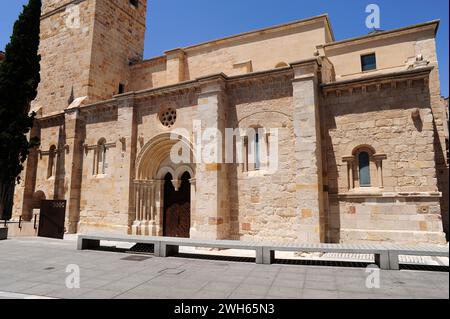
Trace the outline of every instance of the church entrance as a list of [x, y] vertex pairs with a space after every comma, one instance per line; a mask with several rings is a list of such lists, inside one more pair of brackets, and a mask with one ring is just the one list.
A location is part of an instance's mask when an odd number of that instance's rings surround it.
[[190, 181], [191, 177], [189, 173], [185, 171], [180, 181], [174, 181], [179, 185], [179, 189], [175, 189], [172, 175], [169, 173], [165, 176], [164, 189], [164, 201], [163, 232], [164, 236], [169, 237], [190, 238], [191, 218], [191, 185]]
[[[136, 161], [136, 175], [133, 187], [134, 192], [130, 214], [130, 221], [131, 233], [134, 235], [190, 238], [191, 232], [195, 232], [196, 200], [196, 166], [193, 160], [192, 147], [188, 140], [181, 137], [174, 139], [169, 132], [157, 136], [150, 140], [142, 149]], [[191, 153], [191, 162], [172, 162], [171, 153], [174, 147], [180, 148], [182, 146]]]

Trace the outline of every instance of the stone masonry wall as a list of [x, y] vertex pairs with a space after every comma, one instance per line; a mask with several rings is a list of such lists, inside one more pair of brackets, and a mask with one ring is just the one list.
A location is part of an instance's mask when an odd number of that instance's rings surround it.
[[[241, 75], [246, 73], [270, 70], [279, 67], [280, 63], [285, 66], [289, 63], [312, 58], [316, 50], [316, 45], [331, 41], [326, 30], [324, 17], [315, 21], [300, 22], [295, 26], [283, 27], [274, 32], [263, 32], [230, 40], [225, 43], [214, 41], [206, 44], [178, 50], [171, 55], [168, 51], [164, 56], [140, 63], [132, 67], [131, 71], [134, 81], [131, 86], [132, 90], [142, 90], [155, 87], [168, 85], [195, 79], [214, 74], [223, 73], [229, 76]], [[170, 66], [177, 64], [179, 68], [181, 63], [181, 68], [176, 70], [178, 74], [174, 75]], [[180, 56], [179, 61], [172, 56]]]
[[[393, 88], [388, 84], [382, 86], [378, 92], [376, 86], [368, 87], [366, 94], [357, 88], [352, 94], [347, 90], [342, 90], [340, 96], [331, 94], [325, 98], [323, 110], [326, 112], [323, 120], [326, 127], [327, 163], [330, 198], [329, 232], [331, 240], [348, 242], [364, 240], [407, 242], [417, 242], [421, 241], [439, 243], [444, 243], [437, 184], [434, 141], [435, 135], [433, 118], [430, 103], [430, 94], [428, 86], [421, 80], [412, 82], [411, 88], [406, 82], [397, 83], [397, 87]], [[347, 166], [342, 157], [351, 156], [354, 149], [362, 145], [372, 146], [377, 154], [384, 154], [388, 157], [383, 162], [383, 176], [384, 188], [380, 189], [381, 184], [372, 170], [373, 190], [358, 189], [348, 192]], [[416, 108], [420, 110], [420, 119], [414, 120], [412, 114]]]
[[[87, 0], [79, 2], [75, 6], [79, 12], [79, 27], [70, 23], [70, 12], [62, 5], [69, 2], [45, 0], [43, 4], [43, 16], [41, 20], [41, 38], [39, 50], [41, 57], [41, 81], [38, 88], [38, 96], [32, 103], [32, 110], [42, 108], [43, 114], [47, 115], [63, 111], [70, 103], [71, 96], [80, 97], [88, 95], [89, 73], [91, 59], [93, 28], [95, 5], [95, 0]], [[63, 10], [49, 11], [61, 5]]]
[[93, 36], [92, 56], [90, 68], [89, 95], [93, 101], [111, 99], [119, 90], [119, 84], [125, 85], [125, 90], [128, 91], [131, 84], [129, 63], [134, 59], [140, 60], [143, 56], [145, 34], [146, 8], [146, 1], [139, 1], [139, 5], [137, 9], [130, 5], [129, 1], [117, 0], [96, 0], [95, 17]]
[[[125, 234], [127, 230], [128, 212], [120, 209], [123, 192], [128, 192], [121, 177], [129, 168], [124, 165], [124, 160], [122, 156], [122, 146], [119, 140], [121, 132], [119, 128], [117, 105], [111, 105], [98, 112], [84, 112], [83, 117], [85, 124], [86, 137], [84, 142], [82, 162], [83, 160], [80, 206], [80, 223], [79, 232], [84, 232], [103, 228]], [[106, 157], [107, 164], [105, 174], [96, 174], [95, 167], [96, 146], [101, 139], [105, 139], [106, 143], [111, 145], [107, 148]]]
[[277, 171], [273, 173], [262, 171], [245, 172], [242, 165], [235, 165], [229, 164], [229, 186], [231, 210], [231, 235], [232, 239], [249, 240], [258, 240], [289, 241], [298, 240], [300, 235], [298, 228], [302, 218], [296, 213], [296, 189], [293, 150], [294, 131], [293, 126], [293, 119], [292, 78], [266, 80], [254, 83], [238, 83], [232, 86], [229, 90], [230, 107], [229, 112], [229, 127], [245, 129], [252, 127], [262, 127], [266, 129], [278, 129], [279, 137], [279, 165]]

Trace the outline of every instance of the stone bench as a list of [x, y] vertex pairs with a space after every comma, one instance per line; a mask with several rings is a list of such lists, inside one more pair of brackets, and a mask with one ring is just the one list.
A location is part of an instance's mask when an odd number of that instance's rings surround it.
[[101, 234], [97, 234], [93, 235], [79, 235], [77, 242], [77, 250], [96, 249], [100, 247], [100, 241], [108, 241], [121, 242], [132, 243], [149, 244], [153, 244], [154, 248], [155, 256], [160, 256], [160, 246], [161, 238], [159, 237], [132, 236], [128, 235]]
[[95, 235], [79, 235], [77, 245], [78, 250], [91, 249], [95, 249], [100, 247], [100, 241], [106, 241], [123, 242], [145, 244], [153, 244], [155, 248], [154, 247], [155, 256], [160, 257], [166, 257], [176, 255], [179, 251], [179, 247], [183, 246], [187, 247], [206, 248], [231, 249], [248, 250], [255, 250], [256, 263], [261, 264], [263, 263], [263, 249], [262, 245], [237, 241], [223, 240], [197, 240], [182, 238], [158, 237], [132, 236], [128, 235], [124, 236], [118, 235], [105, 235], [97, 234]]
[[394, 245], [356, 244], [265, 244], [227, 240], [199, 240], [183, 238], [155, 237], [103, 234], [97, 234], [93, 235], [78, 235], [78, 250], [91, 249], [95, 249], [100, 247], [100, 241], [109, 241], [145, 244], [153, 244], [156, 257], [166, 257], [175, 255], [179, 253], [179, 247], [212, 248], [225, 249], [251, 250], [255, 251], [256, 263], [261, 264], [272, 264], [275, 260], [275, 251], [302, 252], [341, 253], [360, 254], [370, 254], [375, 256], [375, 262], [382, 270], [399, 270], [399, 255], [434, 256], [449, 257], [449, 247], [429, 246], [409, 247]]
[[183, 246], [187, 247], [204, 248], [230, 249], [245, 250], [251, 250], [255, 251], [256, 264], [263, 264], [263, 246], [260, 244], [249, 242], [244, 242], [228, 240], [196, 240], [181, 238], [165, 238], [161, 240], [161, 245], [160, 256], [162, 257], [173, 256], [179, 252], [179, 247]]
[[375, 262], [380, 268], [385, 270], [389, 269], [389, 250], [385, 246], [368, 244], [288, 244], [284, 245], [275, 245], [271, 246], [265, 245], [263, 252], [263, 260], [264, 264], [272, 264], [275, 260], [275, 251], [304, 252], [339, 253], [364, 254], [373, 254], [375, 257]]
[[429, 246], [414, 246], [406, 247], [408, 246], [389, 245], [389, 262], [391, 270], [400, 270], [399, 257], [400, 255], [407, 256], [424, 256], [429, 257], [434, 256], [445, 257], [449, 257], [449, 247]]

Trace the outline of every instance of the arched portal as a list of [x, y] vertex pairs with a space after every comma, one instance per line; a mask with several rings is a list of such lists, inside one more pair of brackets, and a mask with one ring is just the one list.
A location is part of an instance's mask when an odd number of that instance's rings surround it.
[[180, 135], [176, 140], [169, 134], [163, 134], [152, 139], [143, 147], [137, 159], [136, 172], [136, 179], [134, 183], [135, 201], [135, 215], [130, 219], [135, 221], [131, 226], [133, 234], [142, 235], [177, 237], [189, 237], [192, 224], [192, 217], [195, 213], [195, 167], [192, 148], [188, 140]]

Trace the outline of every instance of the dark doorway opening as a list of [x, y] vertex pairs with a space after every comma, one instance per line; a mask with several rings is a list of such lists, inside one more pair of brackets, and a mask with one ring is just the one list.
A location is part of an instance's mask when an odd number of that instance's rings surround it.
[[41, 200], [41, 206], [38, 236], [43, 237], [59, 239], [63, 239], [65, 231], [64, 222], [65, 224], [66, 201], [62, 200]]
[[190, 238], [191, 216], [191, 210], [190, 181], [191, 177], [189, 173], [187, 172], [182, 175], [180, 189], [176, 191], [172, 182], [173, 176], [169, 173], [165, 176], [164, 193], [164, 230], [163, 235], [169, 237]]

